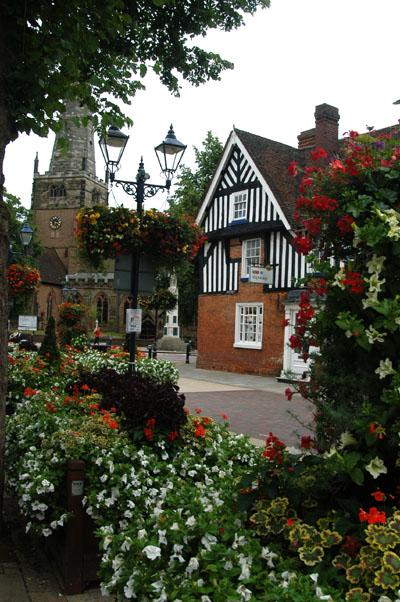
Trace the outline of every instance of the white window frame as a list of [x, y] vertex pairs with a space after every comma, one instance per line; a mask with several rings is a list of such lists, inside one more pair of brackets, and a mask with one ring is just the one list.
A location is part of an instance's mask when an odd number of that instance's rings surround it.
[[247, 215], [248, 193], [245, 189], [231, 194], [230, 203], [230, 222], [240, 221], [247, 220]]
[[[241, 278], [249, 278], [249, 266], [256, 266], [260, 267], [261, 265], [262, 243], [261, 238], [254, 238], [243, 241], [242, 246], [242, 255], [241, 274]], [[257, 246], [258, 248], [258, 254], [250, 254], [250, 248]], [[256, 245], [252, 243], [258, 243]]]
[[235, 341], [233, 346], [239, 348], [262, 349], [263, 323], [263, 303], [236, 303], [235, 328]]

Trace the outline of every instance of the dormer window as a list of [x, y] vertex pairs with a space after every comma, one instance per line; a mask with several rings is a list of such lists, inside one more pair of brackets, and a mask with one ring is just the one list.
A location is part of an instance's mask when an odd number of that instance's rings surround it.
[[239, 191], [231, 194], [229, 200], [229, 225], [234, 225], [247, 222], [248, 221], [247, 217], [248, 193], [247, 191]]
[[233, 194], [233, 214], [232, 218], [235, 222], [235, 220], [241, 220], [246, 219], [247, 215], [247, 192], [241, 192]]

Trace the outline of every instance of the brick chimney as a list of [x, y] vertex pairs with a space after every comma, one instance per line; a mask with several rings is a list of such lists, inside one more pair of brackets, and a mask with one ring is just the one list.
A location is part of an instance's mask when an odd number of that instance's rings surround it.
[[315, 146], [324, 148], [330, 158], [334, 156], [338, 149], [338, 129], [340, 116], [337, 108], [327, 104], [317, 105], [315, 112]]
[[315, 128], [301, 132], [298, 138], [298, 148], [303, 149], [320, 147], [325, 149], [330, 159], [338, 149], [338, 137], [339, 113], [337, 108], [327, 104], [317, 105], [315, 111]]

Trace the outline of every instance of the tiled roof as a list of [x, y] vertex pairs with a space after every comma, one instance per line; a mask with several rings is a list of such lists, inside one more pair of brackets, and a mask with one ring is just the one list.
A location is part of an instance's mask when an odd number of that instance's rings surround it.
[[64, 282], [67, 271], [55, 249], [51, 248], [45, 248], [39, 260], [39, 270], [42, 284], [60, 285]]
[[288, 166], [293, 161], [297, 161], [300, 165], [309, 158], [310, 149], [301, 150], [269, 139], [234, 128], [236, 133], [246, 148], [259, 171], [270, 187], [276, 199], [292, 226], [295, 227], [296, 223], [293, 216], [295, 209], [295, 204], [298, 194], [298, 185], [297, 180], [288, 174]]

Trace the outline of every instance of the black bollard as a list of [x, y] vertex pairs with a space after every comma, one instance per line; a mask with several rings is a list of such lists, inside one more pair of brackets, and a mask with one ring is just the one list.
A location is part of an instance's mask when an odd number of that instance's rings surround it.
[[189, 341], [186, 345], [186, 361], [185, 363], [189, 364], [189, 360], [191, 348], [191, 341]]

